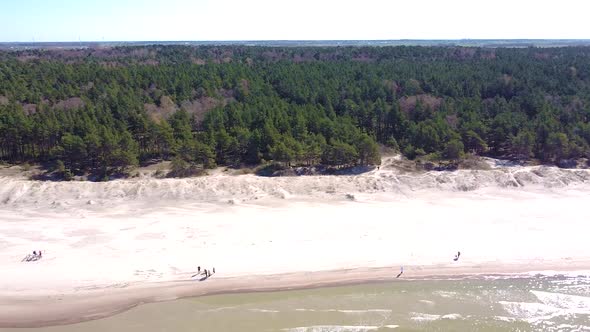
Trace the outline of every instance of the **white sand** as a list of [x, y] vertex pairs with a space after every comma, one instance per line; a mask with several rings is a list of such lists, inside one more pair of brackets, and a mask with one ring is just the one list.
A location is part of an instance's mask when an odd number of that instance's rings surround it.
[[[531, 168], [513, 167], [484, 171], [436, 172], [417, 175], [400, 174], [385, 164], [380, 170], [358, 176], [278, 178], [261, 178], [250, 175], [238, 176], [217, 175], [204, 178], [185, 180], [136, 179], [103, 183], [72, 182], [68, 183], [34, 182], [10, 177], [0, 177], [0, 299], [33, 296], [80, 294], [99, 288], [109, 289], [147, 282], [160, 282], [190, 279], [198, 266], [217, 269], [217, 278], [372, 267], [408, 266], [403, 277], [411, 277], [422, 269], [451, 271], [490, 266], [489, 272], [502, 272], [497, 266], [510, 265], [510, 271], [580, 268], [580, 262], [590, 261], [587, 238], [590, 228], [589, 190], [590, 172], [581, 170], [573, 171], [542, 167]], [[21, 262], [22, 257], [34, 250], [43, 250], [44, 258], [35, 262]], [[459, 249], [462, 254], [459, 262], [453, 262], [452, 257]], [[355, 195], [354, 202], [345, 198], [348, 193]]]

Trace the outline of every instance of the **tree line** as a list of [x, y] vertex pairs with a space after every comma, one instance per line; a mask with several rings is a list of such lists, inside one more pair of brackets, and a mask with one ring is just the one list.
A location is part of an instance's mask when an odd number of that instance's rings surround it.
[[517, 159], [535, 158], [547, 162], [556, 162], [562, 159], [588, 157], [590, 153], [590, 49], [582, 47], [535, 49], [489, 49], [446, 47], [410, 47], [280, 48], [235, 46], [213, 47], [154, 46], [114, 48], [107, 52], [94, 50], [0, 52], [0, 160], [11, 162], [37, 162], [50, 164], [69, 174], [92, 172], [107, 176], [152, 159], [170, 159], [201, 167], [253, 165], [271, 160], [286, 164], [344, 166], [380, 164], [378, 143], [397, 149], [409, 158], [458, 159], [467, 153]]

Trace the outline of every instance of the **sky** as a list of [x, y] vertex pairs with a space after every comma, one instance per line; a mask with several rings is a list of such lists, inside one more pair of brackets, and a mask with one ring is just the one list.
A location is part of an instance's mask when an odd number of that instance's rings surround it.
[[590, 0], [353, 0], [164, 0], [0, 0], [0, 42], [97, 41], [186, 41], [231, 40], [372, 40], [395, 39], [590, 39]]

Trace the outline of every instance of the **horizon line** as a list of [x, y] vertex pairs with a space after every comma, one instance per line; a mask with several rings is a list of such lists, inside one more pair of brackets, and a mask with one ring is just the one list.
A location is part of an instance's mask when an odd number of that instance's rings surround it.
[[590, 38], [451, 38], [445, 39], [437, 38], [433, 39], [423, 38], [404, 38], [400, 39], [235, 39], [203, 40], [80, 40], [58, 41], [0, 41], [0, 44], [26, 44], [55, 43], [135, 43], [139, 42], [152, 43], [166, 43], [207, 42], [205, 43], [220, 42], [226, 43], [233, 42], [320, 42], [324, 41], [337, 42], [376, 42], [399, 41], [590, 41]]

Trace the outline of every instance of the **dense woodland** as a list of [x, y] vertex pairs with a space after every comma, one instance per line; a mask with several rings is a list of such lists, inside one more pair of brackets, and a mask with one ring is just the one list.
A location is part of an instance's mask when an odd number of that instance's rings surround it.
[[590, 47], [501, 49], [442, 47], [293, 47], [281, 48], [234, 46], [149, 46], [68, 50], [37, 50], [0, 52], [0, 161], [15, 163], [44, 163], [69, 174], [95, 173], [108, 176], [143, 162], [160, 159], [175, 160], [175, 164], [201, 167], [254, 165], [271, 160], [288, 165], [323, 165], [336, 167], [380, 164], [378, 142], [398, 150], [411, 159], [458, 159], [467, 153], [522, 160], [532, 158], [551, 163], [564, 159], [588, 157], [590, 152]]

